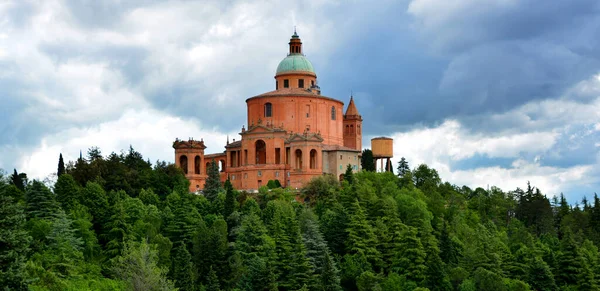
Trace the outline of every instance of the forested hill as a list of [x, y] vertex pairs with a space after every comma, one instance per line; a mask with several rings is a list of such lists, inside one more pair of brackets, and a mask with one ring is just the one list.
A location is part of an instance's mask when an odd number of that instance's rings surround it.
[[[160, 162], [153, 165], [132, 148], [127, 152], [103, 156], [98, 148], [92, 148], [86, 157], [65, 165], [61, 156], [56, 183], [28, 181], [25, 173], [0, 176], [0, 289], [19, 290], [318, 290], [597, 290], [600, 283], [600, 200], [595, 196], [593, 203], [583, 201], [581, 206], [570, 206], [563, 197], [547, 199], [539, 189], [527, 184], [525, 188], [506, 192], [496, 188], [475, 190], [443, 183], [435, 170], [423, 165], [410, 169], [404, 159], [397, 173], [349, 172], [341, 183], [331, 176], [318, 177], [298, 193], [278, 188], [262, 188], [257, 195], [233, 190], [230, 183], [210, 183], [203, 196], [187, 193], [188, 183], [180, 170], [171, 164]], [[209, 179], [218, 179], [218, 169], [212, 164]]]

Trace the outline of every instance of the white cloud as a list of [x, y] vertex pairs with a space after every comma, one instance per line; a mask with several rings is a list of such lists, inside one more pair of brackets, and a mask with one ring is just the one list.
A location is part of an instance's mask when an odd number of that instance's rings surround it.
[[[126, 151], [131, 145], [153, 163], [158, 159], [173, 163], [174, 151], [171, 145], [175, 138], [187, 139], [191, 137], [198, 140], [203, 138], [207, 147], [206, 153], [223, 152], [226, 141], [226, 134], [201, 126], [197, 120], [185, 119], [168, 115], [152, 109], [144, 109], [140, 110], [127, 110], [119, 119], [102, 123], [92, 127], [78, 128], [71, 128], [43, 138], [38, 146], [29, 153], [20, 153], [25, 157], [19, 166], [19, 170], [27, 173], [31, 178], [42, 178], [56, 171], [59, 153], [62, 153], [65, 160], [74, 160], [78, 158], [80, 150], [86, 155], [87, 149], [93, 146], [99, 147], [105, 157], [112, 152]], [[231, 139], [236, 138], [236, 133], [229, 133]]]

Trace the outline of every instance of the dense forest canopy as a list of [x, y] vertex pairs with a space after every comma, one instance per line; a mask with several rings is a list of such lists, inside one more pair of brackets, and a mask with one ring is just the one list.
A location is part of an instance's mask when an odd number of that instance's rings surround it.
[[56, 182], [29, 181], [25, 173], [0, 174], [0, 288], [11, 290], [399, 290], [599, 290], [600, 278], [600, 202], [597, 196], [572, 207], [563, 196], [548, 199], [534, 184], [507, 192], [495, 187], [489, 189], [462, 187], [443, 182], [436, 170], [422, 164], [412, 169], [403, 157], [395, 172], [377, 173], [366, 170], [355, 174], [348, 170], [341, 183], [334, 177], [325, 175], [313, 180], [299, 192], [281, 188], [277, 180], [255, 193], [239, 192], [228, 183], [217, 183], [219, 175], [211, 175], [204, 195], [188, 193], [188, 182], [179, 168], [164, 162], [151, 163], [131, 147], [127, 152], [103, 156], [99, 148], [91, 148], [85, 156], [67, 164], [59, 157]]

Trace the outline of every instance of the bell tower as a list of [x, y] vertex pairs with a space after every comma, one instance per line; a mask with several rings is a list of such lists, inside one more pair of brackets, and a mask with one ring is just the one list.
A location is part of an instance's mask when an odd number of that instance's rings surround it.
[[302, 44], [301, 40], [297, 34], [296, 31], [296, 29], [294, 29], [294, 33], [291, 38], [289, 44], [289, 55], [295, 54], [299, 54], [302, 55]]
[[346, 111], [343, 120], [344, 133], [343, 131], [344, 146], [350, 148], [362, 151], [362, 116], [358, 112], [353, 99], [352, 95]]

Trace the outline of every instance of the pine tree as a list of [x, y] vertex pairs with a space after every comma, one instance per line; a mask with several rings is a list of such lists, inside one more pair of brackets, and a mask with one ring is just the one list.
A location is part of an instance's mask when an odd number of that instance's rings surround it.
[[9, 290], [27, 290], [26, 279], [24, 269], [31, 238], [25, 229], [25, 215], [23, 212], [23, 207], [12, 198], [6, 195], [4, 191], [6, 187], [0, 184], [0, 247], [0, 276], [0, 285]]
[[218, 166], [214, 160], [210, 164], [209, 169], [208, 167], [207, 174], [208, 174], [203, 192], [207, 199], [212, 202], [216, 198], [218, 194], [222, 189], [222, 187], [220, 179], [220, 175]]
[[49, 260], [43, 265], [48, 265], [47, 270], [53, 272], [57, 273], [65, 277], [73, 274], [78, 264], [80, 264], [83, 259], [83, 253], [81, 252], [83, 244], [82, 240], [76, 236], [76, 232], [72, 225], [72, 219], [71, 221], [61, 209], [56, 214], [57, 218], [53, 221], [52, 230], [48, 236], [49, 245], [45, 255], [43, 257], [44, 260]]
[[341, 290], [340, 283], [339, 272], [330, 254], [327, 244], [319, 230], [317, 219], [310, 209], [305, 209], [300, 216], [300, 224], [302, 233], [302, 237], [306, 250], [306, 257], [308, 258], [313, 274], [308, 282], [311, 290], [319, 289], [319, 286], [326, 286], [325, 290]]
[[193, 275], [192, 271], [191, 256], [183, 242], [180, 242], [174, 250], [172, 276], [175, 282], [175, 287], [182, 291], [194, 291], [194, 286], [192, 277]]
[[128, 241], [129, 241], [131, 233], [131, 225], [127, 223], [126, 219], [127, 215], [122, 200], [118, 200], [111, 208], [111, 212], [112, 214], [108, 222], [105, 227], [107, 232], [104, 236], [107, 242], [106, 247], [106, 252], [111, 258], [116, 256], [120, 254]]
[[404, 157], [403, 156], [399, 162], [398, 161], [397, 174], [399, 178], [405, 177], [406, 173], [410, 172], [409, 164], [408, 163]]
[[128, 243], [123, 250], [123, 255], [116, 259], [113, 272], [120, 278], [125, 281], [130, 285], [130, 289], [137, 291], [150, 291], [175, 290], [173, 283], [166, 279], [166, 270], [162, 269], [157, 266], [157, 251], [144, 241], [140, 243]]
[[209, 271], [206, 282], [207, 282], [206, 287], [206, 291], [219, 291], [221, 290], [219, 282], [219, 278], [218, 278], [216, 273], [214, 270], [212, 264], [209, 269]]
[[578, 283], [578, 277], [582, 270], [580, 255], [578, 252], [572, 232], [567, 228], [563, 233], [563, 237], [560, 243], [560, 254], [558, 260], [558, 272], [556, 278], [557, 283], [559, 286], [574, 285]]
[[351, 213], [349, 222], [347, 227], [348, 237], [346, 244], [347, 251], [351, 254], [356, 254], [358, 253], [363, 254], [376, 270], [382, 266], [381, 255], [376, 248], [377, 240], [372, 228], [367, 219], [367, 218], [358, 201], [355, 200], [353, 208], [355, 209], [354, 213]]
[[34, 180], [30, 187], [28, 187], [26, 194], [27, 213], [30, 218], [51, 219], [55, 217], [60, 207], [56, 201], [53, 193], [40, 181]]
[[54, 187], [54, 192], [56, 196], [56, 199], [61, 205], [65, 211], [69, 211], [76, 203], [80, 203], [81, 199], [80, 193], [80, 189], [77, 183], [70, 174], [62, 174], [58, 179]]
[[235, 195], [232, 184], [231, 183], [229, 179], [227, 179], [224, 185], [224, 186], [226, 193], [226, 197], [225, 201], [224, 212], [223, 214], [224, 218], [228, 218], [235, 210]]
[[14, 172], [10, 179], [11, 179], [11, 183], [17, 187], [20, 190], [24, 192], [25, 192], [25, 187], [27, 183], [27, 178], [26, 174], [22, 173], [18, 173], [16, 169], [14, 169]]
[[425, 266], [426, 253], [422, 245], [420, 240], [417, 236], [417, 229], [413, 227], [409, 227], [401, 239], [401, 251], [398, 253], [396, 258], [392, 267], [392, 271], [402, 275], [406, 276], [406, 279], [417, 283], [421, 282], [424, 278], [427, 267]]
[[62, 153], [60, 153], [59, 158], [57, 173], [57, 177], [59, 177], [60, 178], [64, 173], [65, 175], [65, 165], [63, 159]]
[[543, 260], [539, 258], [535, 258], [532, 264], [529, 269], [529, 277], [528, 282], [534, 290], [547, 291], [554, 291], [558, 289], [555, 282], [552, 272], [548, 266]]

